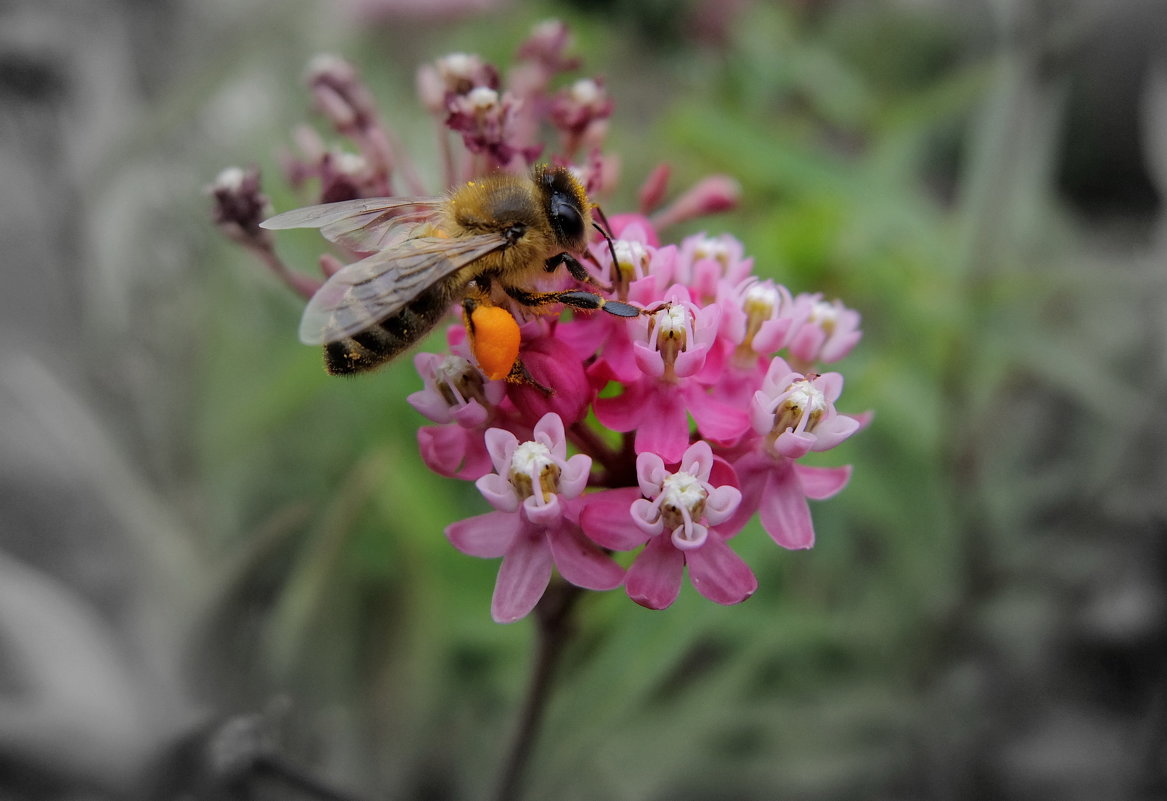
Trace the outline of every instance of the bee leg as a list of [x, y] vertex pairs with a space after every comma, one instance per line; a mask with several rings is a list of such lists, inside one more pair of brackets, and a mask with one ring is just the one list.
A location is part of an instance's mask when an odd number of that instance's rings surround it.
[[519, 303], [530, 306], [538, 306], [553, 303], [560, 303], [584, 310], [602, 310], [619, 317], [631, 318], [639, 316], [642, 310], [622, 301], [606, 299], [599, 295], [591, 292], [580, 290], [549, 292], [528, 292], [519, 288], [507, 287], [506, 292]]
[[580, 261], [569, 253], [563, 252], [549, 258], [545, 262], [545, 270], [553, 273], [560, 265], [564, 266], [572, 277], [579, 282], [594, 285], [606, 292], [612, 292], [614, 287], [602, 284], [584, 268]]
[[589, 282], [593, 279], [583, 266], [574, 256], [566, 252], [562, 252], [549, 258], [545, 262], [545, 270], [548, 272], [554, 272], [560, 265], [565, 266], [571, 276], [577, 280], [583, 282]]
[[467, 333], [469, 346], [479, 369], [489, 380], [497, 380], [509, 377], [518, 361], [521, 339], [519, 325], [510, 312], [503, 308], [483, 303], [472, 297], [466, 297], [463, 302], [463, 319]]
[[540, 391], [547, 397], [551, 397], [555, 395], [555, 390], [540, 383], [531, 375], [521, 360], [517, 358], [505, 379], [510, 383], [521, 384], [531, 386]]

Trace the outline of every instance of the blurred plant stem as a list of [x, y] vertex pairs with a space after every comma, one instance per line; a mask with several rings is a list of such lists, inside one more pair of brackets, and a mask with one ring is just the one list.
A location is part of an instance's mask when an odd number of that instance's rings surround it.
[[573, 612], [583, 590], [556, 578], [535, 608], [534, 613], [537, 627], [534, 660], [525, 698], [512, 744], [501, 774], [494, 797], [498, 801], [518, 801], [521, 784], [545, 714], [555, 671], [566, 646], [575, 630], [573, 623]]

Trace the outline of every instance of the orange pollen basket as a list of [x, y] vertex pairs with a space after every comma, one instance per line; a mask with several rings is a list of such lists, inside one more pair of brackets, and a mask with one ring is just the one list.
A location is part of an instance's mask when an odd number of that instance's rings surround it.
[[489, 380], [498, 380], [506, 378], [510, 373], [519, 355], [520, 331], [518, 324], [512, 315], [504, 309], [496, 306], [478, 306], [471, 314], [472, 332], [473, 336], [472, 347], [480, 368]]

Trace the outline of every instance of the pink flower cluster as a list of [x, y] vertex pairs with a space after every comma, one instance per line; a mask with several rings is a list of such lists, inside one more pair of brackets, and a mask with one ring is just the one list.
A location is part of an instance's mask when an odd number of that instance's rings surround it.
[[[847, 485], [850, 467], [811, 467], [801, 462], [808, 453], [832, 449], [860, 428], [865, 419], [836, 411], [844, 378], [820, 368], [844, 357], [860, 340], [859, 314], [818, 294], [799, 294], [753, 274], [753, 263], [733, 236], [691, 236], [676, 244], [662, 244], [658, 231], [669, 225], [730, 208], [737, 202], [738, 185], [726, 176], [710, 176], [667, 204], [669, 169], [661, 165], [639, 191], [639, 213], [603, 218], [612, 242], [596, 235], [582, 261], [611, 296], [644, 310], [634, 319], [579, 311], [565, 318], [513, 308], [523, 325], [520, 358], [530, 383], [491, 381], [478, 369], [461, 323], [449, 326], [446, 354], [420, 353], [414, 362], [425, 386], [408, 400], [430, 423], [418, 431], [421, 456], [435, 473], [474, 482], [494, 511], [449, 525], [446, 537], [467, 555], [502, 559], [491, 612], [500, 623], [522, 619], [538, 603], [556, 571], [567, 582], [592, 590], [624, 589], [635, 602], [655, 610], [675, 601], [686, 573], [697, 592], [718, 604], [738, 604], [756, 591], [757, 579], [729, 544], [756, 514], [772, 540], [784, 548], [811, 548], [815, 538], [807, 499], [827, 499]], [[473, 55], [453, 53], [418, 72], [418, 94], [437, 123], [446, 187], [497, 169], [526, 173], [536, 158], [574, 167], [592, 198], [601, 197], [615, 184], [618, 160], [601, 152], [613, 103], [601, 78], [560, 82], [561, 74], [576, 67], [566, 26], [550, 21], [534, 29], [507, 75]], [[426, 188], [352, 66], [336, 57], [320, 57], [309, 68], [308, 83], [316, 109], [349, 145], [340, 150], [306, 127], [296, 133], [299, 155], [283, 157], [293, 184], [316, 183], [318, 202], [400, 193], [426, 195]], [[255, 252], [294, 290], [309, 297], [321, 283], [286, 268], [256, 220], [266, 205], [255, 171], [226, 170], [212, 188], [219, 227]], [[326, 253], [320, 263], [325, 276], [341, 268], [338, 258]], [[558, 146], [544, 153], [547, 131]]]
[[[420, 354], [414, 360], [426, 386], [408, 401], [434, 423], [418, 432], [425, 464], [442, 475], [472, 480], [496, 511], [450, 525], [446, 536], [463, 553], [502, 559], [491, 611], [496, 621], [509, 622], [529, 614], [550, 582], [554, 567], [566, 581], [595, 591], [623, 586], [633, 601], [652, 609], [666, 608], [677, 598], [685, 571], [702, 596], [721, 604], [741, 603], [757, 589], [756, 576], [728, 544], [755, 514], [776, 544], [791, 549], [812, 547], [814, 531], [807, 499], [827, 499], [847, 485], [850, 467], [813, 467], [799, 463], [810, 452], [832, 449], [860, 428], [862, 418], [838, 413], [835, 405], [843, 386], [842, 375], [813, 367], [844, 357], [859, 338], [857, 313], [817, 295], [793, 295], [784, 286], [752, 276], [752, 264], [734, 238], [695, 235], [676, 245], [660, 245], [652, 224], [642, 216], [613, 217], [613, 248], [600, 238], [591, 247], [597, 280], [623, 289], [623, 298], [646, 311], [635, 319], [577, 312], [571, 320], [540, 316], [525, 323], [521, 359], [536, 382], [555, 389], [550, 396], [533, 385], [486, 381], [472, 363], [461, 326], [450, 326], [450, 355]], [[613, 552], [635, 552], [631, 560], [614, 558]]]

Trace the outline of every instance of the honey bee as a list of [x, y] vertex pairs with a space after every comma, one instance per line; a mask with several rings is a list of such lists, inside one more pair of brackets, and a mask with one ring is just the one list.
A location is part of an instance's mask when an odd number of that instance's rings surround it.
[[498, 351], [483, 370], [491, 377], [522, 381], [526, 375], [518, 358], [518, 324], [498, 306], [508, 298], [524, 306], [538, 307], [557, 302], [584, 310], [600, 309], [620, 317], [636, 317], [640, 309], [583, 289], [545, 292], [531, 289], [535, 279], [562, 266], [580, 283], [594, 282], [574, 254], [585, 252], [590, 227], [606, 232], [592, 221], [592, 205], [582, 185], [568, 168], [538, 164], [527, 177], [501, 173], [468, 182], [445, 196], [374, 198], [311, 206], [279, 214], [260, 224], [267, 229], [318, 228], [327, 239], [368, 255], [331, 275], [307, 303], [298, 332], [303, 343], [323, 346], [325, 366], [330, 374], [353, 374], [379, 367], [421, 340], [460, 299], [473, 350], [482, 365], [486, 351]]

